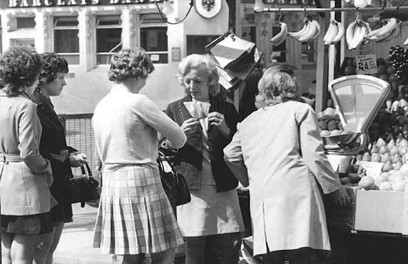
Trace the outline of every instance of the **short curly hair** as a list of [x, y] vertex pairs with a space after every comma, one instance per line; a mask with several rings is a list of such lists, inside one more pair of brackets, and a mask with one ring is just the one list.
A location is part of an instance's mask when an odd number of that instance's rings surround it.
[[43, 62], [43, 67], [40, 76], [40, 84], [44, 85], [49, 83], [53, 81], [57, 78], [57, 74], [60, 73], [65, 73], [65, 74], [69, 72], [68, 63], [63, 56], [51, 52], [49, 53], [45, 53], [41, 55]]
[[109, 74], [109, 81], [120, 82], [130, 78], [147, 78], [149, 74], [154, 71], [154, 66], [149, 56], [144, 49], [139, 47], [134, 49], [123, 49], [112, 56]]
[[38, 77], [41, 71], [43, 65], [41, 57], [33, 48], [25, 46], [15, 46], [17, 47], [12, 47], [3, 54], [0, 60], [0, 86], [7, 95], [11, 96], [20, 94], [25, 91], [25, 88], [30, 86], [34, 84]]
[[264, 73], [258, 84], [259, 93], [256, 97], [255, 104], [257, 108], [261, 108], [272, 105], [282, 102], [290, 100], [298, 100], [297, 90], [298, 92], [298, 87], [296, 83], [295, 78], [294, 68], [292, 66], [285, 64], [281, 65], [275, 65], [268, 68]]
[[219, 76], [215, 61], [210, 55], [192, 54], [183, 59], [179, 64], [178, 68], [178, 72], [177, 76], [180, 84], [185, 87], [184, 78], [191, 70], [196, 69], [203, 69], [207, 72], [209, 80], [209, 85], [208, 83], [209, 91], [209, 95], [213, 96], [213, 97], [217, 95], [220, 91], [220, 86], [218, 82]]

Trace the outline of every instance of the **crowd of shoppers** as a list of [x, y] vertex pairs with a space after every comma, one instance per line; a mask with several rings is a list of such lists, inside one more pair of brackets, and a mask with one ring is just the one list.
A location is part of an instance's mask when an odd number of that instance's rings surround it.
[[[186, 243], [186, 264], [238, 264], [242, 234], [244, 227], [237, 192], [238, 180], [249, 189], [251, 196], [250, 203], [255, 255], [262, 255], [264, 264], [283, 263], [288, 260], [291, 264], [306, 263], [327, 258], [330, 248], [323, 199], [325, 195], [337, 206], [348, 206], [349, 198], [324, 154], [314, 109], [300, 98], [293, 68], [286, 65], [275, 65], [264, 70], [256, 69], [253, 81], [248, 81], [251, 102], [245, 103], [239, 116], [233, 105], [221, 93], [216, 62], [210, 55], [191, 54], [180, 61], [177, 77], [187, 96], [169, 104], [164, 112], [147, 97], [140, 94], [155, 66], [143, 48], [122, 49], [112, 56], [108, 79], [112, 82], [111, 91], [96, 105], [92, 122], [103, 185], [94, 231], [94, 247], [100, 247], [103, 253], [123, 256], [123, 264], [144, 263], [148, 253], [153, 264], [172, 264], [177, 246]], [[67, 180], [72, 176], [71, 168], [87, 163], [86, 155], [67, 145], [64, 130], [49, 97], [59, 96], [66, 83], [65, 76], [68, 72], [68, 62], [61, 56], [54, 53], [39, 54], [29, 47], [11, 47], [0, 59], [0, 166], [2, 264], [51, 264], [65, 223], [73, 220]], [[191, 195], [191, 201], [173, 210], [162, 186], [157, 161], [159, 139], [164, 139], [169, 150], [175, 153], [172, 162], [175, 170], [186, 178]]]

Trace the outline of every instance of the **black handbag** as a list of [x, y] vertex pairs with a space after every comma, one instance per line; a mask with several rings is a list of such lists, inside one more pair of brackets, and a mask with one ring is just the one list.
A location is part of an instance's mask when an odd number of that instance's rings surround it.
[[[167, 159], [165, 155], [159, 150], [159, 156], [157, 160], [159, 166], [159, 170], [162, 183], [164, 189], [173, 207], [185, 204], [191, 201], [190, 191], [186, 180], [183, 175], [177, 173], [171, 163]], [[165, 170], [165, 162], [168, 168], [170, 170]]]
[[71, 203], [81, 203], [81, 207], [85, 207], [85, 202], [93, 202], [97, 201], [100, 197], [100, 190], [98, 181], [94, 178], [88, 164], [87, 163], [81, 167], [82, 176], [78, 177], [71, 177], [69, 180], [69, 185], [70, 199]]

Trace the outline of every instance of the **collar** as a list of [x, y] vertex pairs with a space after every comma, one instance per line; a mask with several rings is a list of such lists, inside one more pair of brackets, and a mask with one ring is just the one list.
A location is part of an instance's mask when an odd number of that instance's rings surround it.
[[41, 105], [43, 104], [47, 106], [52, 109], [54, 108], [54, 107], [50, 99], [45, 96], [40, 92], [39, 91], [35, 91], [32, 99], [37, 105]]

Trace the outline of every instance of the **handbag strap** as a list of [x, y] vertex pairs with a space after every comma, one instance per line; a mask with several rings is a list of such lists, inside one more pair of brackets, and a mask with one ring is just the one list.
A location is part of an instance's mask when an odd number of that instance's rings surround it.
[[81, 166], [81, 170], [82, 174], [83, 175], [87, 176], [89, 178], [93, 178], [92, 172], [90, 168], [88, 163], [85, 163], [85, 164]]

